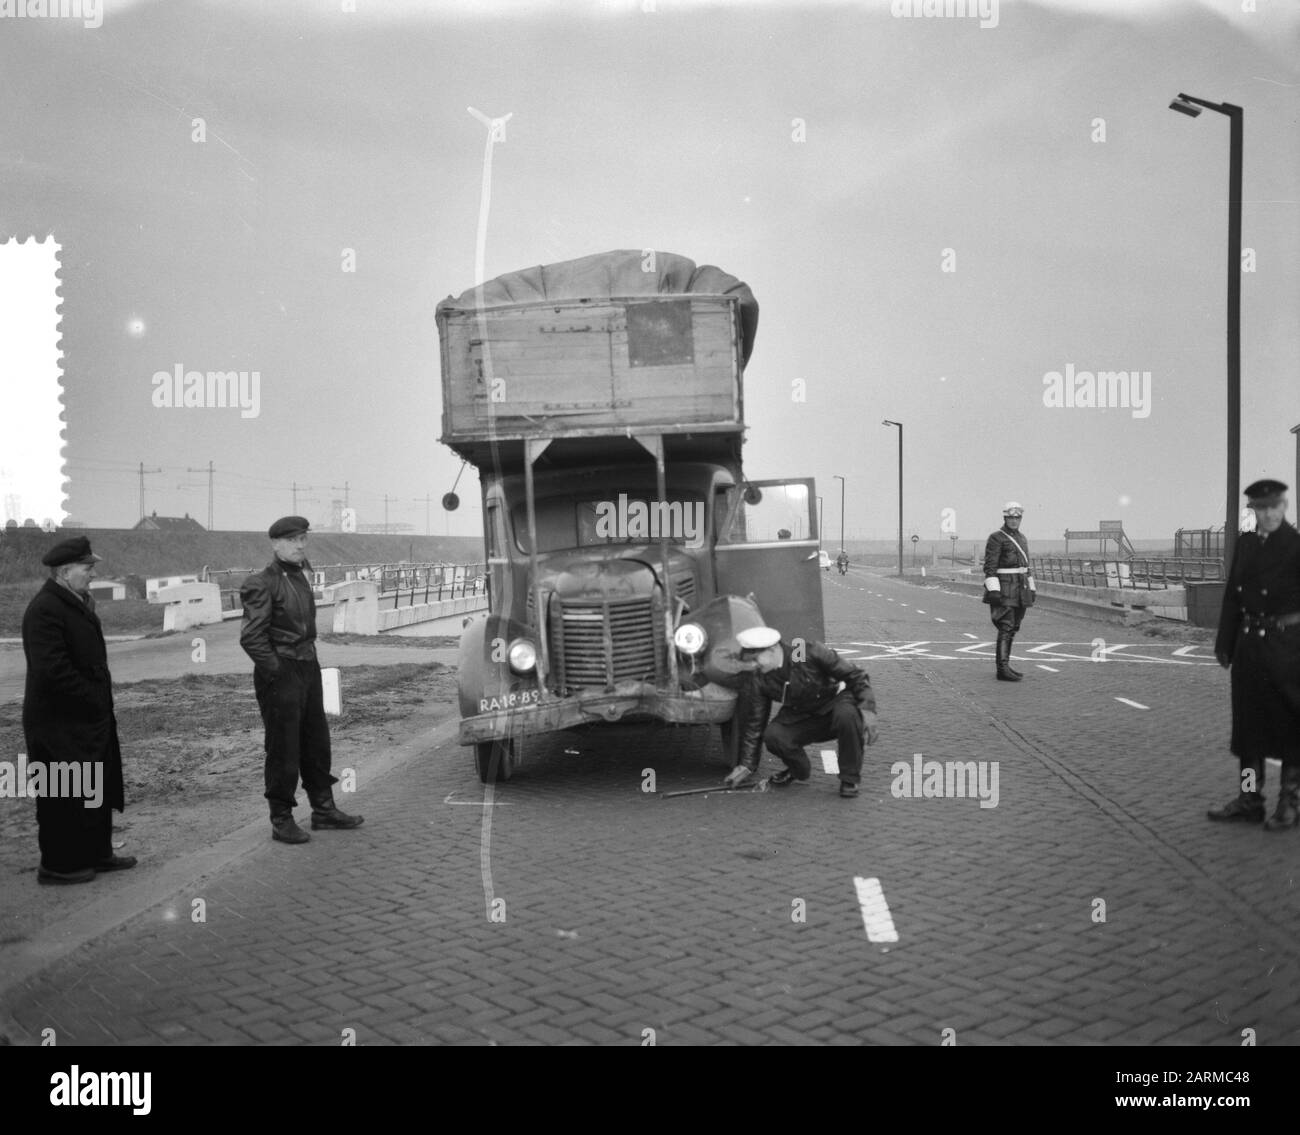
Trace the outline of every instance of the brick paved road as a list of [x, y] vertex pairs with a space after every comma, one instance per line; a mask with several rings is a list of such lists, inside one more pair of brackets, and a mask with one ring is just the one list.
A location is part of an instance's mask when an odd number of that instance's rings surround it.
[[[1300, 835], [1220, 828], [1203, 820], [1204, 808], [1234, 791], [1234, 765], [1226, 755], [1227, 677], [1218, 667], [1074, 662], [1051, 672], [1029, 664], [1022, 684], [995, 683], [992, 664], [913, 656], [870, 663], [883, 723], [859, 800], [839, 800], [834, 776], [818, 773], [811, 787], [666, 800], [642, 792], [643, 769], [654, 769], [659, 791], [708, 783], [723, 773], [713, 740], [701, 731], [568, 735], [531, 746], [523, 772], [486, 798], [464, 750], [444, 744], [382, 778], [356, 803], [368, 822], [358, 833], [321, 833], [304, 849], [264, 844], [6, 994], [0, 1007], [33, 1036], [51, 1026], [62, 1044], [336, 1043], [352, 1028], [359, 1043], [624, 1043], [738, 1043], [937, 1043], [952, 1028], [958, 1044], [1240, 1044], [1246, 1028], [1265, 1046], [1300, 1042], [1300, 984], [1294, 946], [1300, 922], [1295, 881]], [[825, 581], [830, 640], [879, 643], [989, 636], [986, 610], [973, 598], [859, 573]], [[998, 807], [981, 809], [978, 799], [894, 798], [891, 764], [926, 760], [998, 762]], [[1019, 642], [1136, 642], [1133, 631], [1033, 610]], [[869, 941], [853, 880], [879, 879], [898, 941]], [[206, 902], [206, 923], [189, 917], [197, 898]], [[504, 921], [490, 920], [491, 900], [504, 901]]]

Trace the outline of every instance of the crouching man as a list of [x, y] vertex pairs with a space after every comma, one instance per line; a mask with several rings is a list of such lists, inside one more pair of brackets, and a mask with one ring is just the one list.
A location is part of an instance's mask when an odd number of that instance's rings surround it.
[[[749, 665], [737, 702], [739, 762], [725, 782], [736, 787], [752, 776], [761, 759], [759, 742], [786, 765], [769, 782], [778, 787], [809, 781], [812, 767], [803, 746], [833, 739], [837, 742], [841, 797], [852, 798], [858, 796], [864, 746], [875, 743], [878, 733], [875, 698], [866, 672], [841, 658], [837, 652], [821, 643], [796, 640], [798, 650], [783, 641], [775, 628], [759, 627], [738, 633], [741, 662]], [[779, 701], [782, 707], [769, 724], [772, 701]]]
[[346, 814], [336, 807], [332, 792], [330, 732], [324, 711], [321, 673], [316, 654], [316, 613], [313, 591], [303, 569], [311, 570], [305, 552], [309, 523], [303, 517], [284, 517], [268, 529], [275, 558], [263, 571], [249, 577], [241, 588], [243, 615], [240, 643], [254, 663], [254, 688], [265, 729], [265, 796], [269, 803], [273, 839], [292, 844], [306, 843], [311, 838], [292, 818], [299, 776], [312, 807], [311, 830], [356, 828], [364, 818]]

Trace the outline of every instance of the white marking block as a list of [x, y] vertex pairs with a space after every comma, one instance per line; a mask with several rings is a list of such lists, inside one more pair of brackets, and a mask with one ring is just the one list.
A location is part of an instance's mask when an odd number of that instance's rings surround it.
[[321, 669], [324, 710], [327, 715], [339, 716], [342, 712], [340, 670], [335, 667]]
[[855, 877], [854, 883], [868, 939], [873, 942], [895, 942], [899, 940], [879, 879], [874, 877], [869, 878]]
[[834, 750], [821, 750], [820, 755], [824, 773], [832, 775], [838, 775], [839, 769], [837, 754]]
[[1149, 707], [1135, 701], [1121, 697], [1116, 697], [1115, 700], [1137, 709], [1145, 710], [1149, 709]]

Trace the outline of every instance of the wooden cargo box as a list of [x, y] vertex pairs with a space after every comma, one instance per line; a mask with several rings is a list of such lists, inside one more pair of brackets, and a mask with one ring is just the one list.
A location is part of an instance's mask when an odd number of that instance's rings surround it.
[[443, 442], [454, 447], [489, 439], [556, 438], [625, 434], [630, 427], [635, 432], [692, 433], [738, 433], [743, 429], [742, 366], [738, 305], [736, 297], [693, 293], [606, 299], [548, 301], [496, 306], [483, 309], [441, 307], [438, 313], [443, 384]]

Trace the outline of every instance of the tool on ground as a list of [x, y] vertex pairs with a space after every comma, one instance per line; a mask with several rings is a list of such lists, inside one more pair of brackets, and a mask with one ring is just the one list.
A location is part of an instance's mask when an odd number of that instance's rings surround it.
[[769, 782], [768, 778], [764, 778], [755, 782], [732, 786], [721, 785], [659, 794], [664, 799], [674, 797], [721, 792], [768, 792]]

